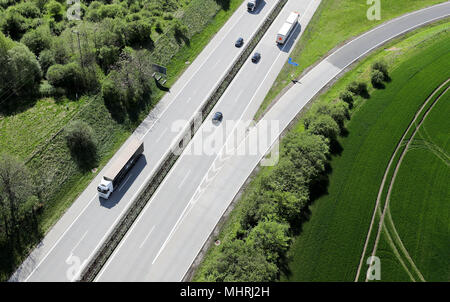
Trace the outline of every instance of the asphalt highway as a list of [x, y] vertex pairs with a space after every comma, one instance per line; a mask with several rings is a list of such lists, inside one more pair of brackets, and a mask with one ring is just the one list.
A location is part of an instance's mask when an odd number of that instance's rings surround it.
[[[99, 281], [154, 281], [165, 280], [165, 271], [153, 271], [152, 266], [165, 251], [164, 247], [176, 228], [179, 218], [183, 216], [191, 205], [194, 194], [226, 141], [237, 141], [242, 138], [251, 120], [246, 118], [245, 113], [251, 112], [255, 113], [275, 78], [287, 59], [295, 39], [297, 40], [321, 1], [307, 1], [289, 1], [279, 15], [255, 49], [255, 52], [261, 53], [261, 60], [255, 64], [249, 59], [244, 65], [216, 105], [165, 179], [105, 265], [97, 277]], [[290, 41], [281, 47], [276, 44], [276, 35], [292, 11], [300, 11], [300, 24], [296, 26]], [[220, 125], [214, 125], [211, 120], [215, 112], [222, 112], [224, 119]], [[178, 280], [172, 277], [168, 280]]]
[[175, 84], [133, 134], [144, 142], [144, 155], [128, 175], [123, 182], [107, 201], [99, 199], [96, 189], [104, 172], [116, 158], [114, 156], [111, 160], [48, 233], [40, 244], [31, 253], [10, 279], [10, 281], [74, 281], [86, 262], [100, 246], [120, 218], [154, 172], [159, 163], [169, 151], [172, 144], [180, 134], [180, 129], [172, 130], [174, 124], [179, 124], [179, 121], [190, 121], [237, 58], [244, 48], [235, 48], [234, 43], [238, 37], [243, 37], [245, 42], [250, 40], [278, 1], [266, 0], [254, 13], [247, 13], [246, 2], [242, 4]]
[[[224, 120], [220, 126], [214, 126], [206, 120], [199, 133], [206, 133], [206, 139], [196, 135], [171, 171], [97, 277], [97, 281], [181, 281], [200, 250], [225, 211], [251, 173], [271, 147], [276, 143], [278, 135], [282, 132], [305, 105], [331, 81], [351, 64], [375, 48], [407, 31], [411, 30], [427, 23], [450, 15], [450, 1], [442, 4], [403, 16], [382, 25], [348, 43], [334, 52], [303, 76], [265, 115], [256, 126], [250, 126], [244, 135], [234, 134], [240, 127], [228, 127], [226, 122], [242, 120], [245, 124], [245, 117], [253, 116], [258, 88], [252, 81], [263, 83], [268, 72], [264, 66], [243, 69], [213, 110], [224, 112]], [[264, 132], [264, 126], [274, 121], [278, 123], [276, 135], [272, 135], [265, 149], [255, 153], [248, 151], [256, 132]], [[260, 47], [263, 61], [267, 55], [273, 63], [272, 50], [277, 47], [266, 43], [266, 37]], [[194, 151], [196, 145], [203, 146], [203, 153], [196, 156]], [[213, 152], [205, 152], [205, 145], [210, 146], [215, 142]], [[228, 155], [226, 150], [232, 149], [238, 145], [234, 155]]]

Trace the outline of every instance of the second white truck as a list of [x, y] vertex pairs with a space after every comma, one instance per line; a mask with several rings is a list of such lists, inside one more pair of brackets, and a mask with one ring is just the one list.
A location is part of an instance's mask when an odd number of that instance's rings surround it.
[[285, 23], [283, 25], [278, 33], [276, 38], [276, 42], [281, 45], [283, 45], [288, 39], [293, 30], [298, 23], [299, 15], [300, 14], [296, 12], [292, 12], [289, 16]]

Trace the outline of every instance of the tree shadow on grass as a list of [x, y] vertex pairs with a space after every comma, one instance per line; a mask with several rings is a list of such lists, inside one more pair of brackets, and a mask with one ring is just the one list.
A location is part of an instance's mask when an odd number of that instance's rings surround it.
[[189, 48], [190, 44], [190, 40], [189, 39], [182, 30], [176, 29], [175, 28], [174, 35], [174, 36], [178, 44], [182, 44], [183, 41]]
[[97, 147], [94, 142], [89, 142], [86, 147], [82, 149], [78, 148], [72, 149], [69, 148], [72, 157], [76, 163], [78, 167], [82, 172], [86, 172], [98, 166], [99, 159]]
[[170, 91], [170, 88], [161, 84], [162, 83], [158, 83], [160, 82], [154, 78], [154, 80], [155, 84], [158, 89], [163, 91], [168, 92]]
[[[309, 189], [310, 193], [310, 197], [308, 203], [300, 210], [300, 214], [295, 221], [291, 222], [291, 228], [293, 236], [297, 237], [302, 234], [303, 230], [304, 223], [308, 222], [311, 218], [312, 214], [310, 207], [318, 199], [323, 196], [328, 195], [329, 180], [329, 176], [332, 172], [332, 167], [328, 162], [325, 166], [325, 171], [319, 175], [315, 181], [310, 184]], [[284, 276], [289, 277], [292, 275], [289, 265], [293, 259], [293, 255], [288, 251], [287, 255], [283, 258], [279, 266], [280, 271]]]
[[216, 3], [220, 5], [223, 10], [227, 11], [230, 7], [230, 0], [215, 0]]
[[34, 107], [37, 102], [38, 98], [38, 97], [23, 98], [15, 97], [13, 98], [6, 98], [0, 99], [0, 115], [6, 116], [10, 116], [18, 114], [24, 112], [33, 107]]

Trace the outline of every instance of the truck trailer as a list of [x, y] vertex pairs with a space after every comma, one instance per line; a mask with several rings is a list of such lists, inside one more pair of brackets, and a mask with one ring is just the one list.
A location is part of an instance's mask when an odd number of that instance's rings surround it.
[[277, 35], [276, 41], [278, 44], [283, 45], [288, 39], [293, 30], [297, 24], [298, 22], [299, 17], [299, 13], [295, 12], [292, 12], [280, 30]]
[[109, 169], [107, 169], [97, 190], [99, 192], [99, 196], [105, 199], [108, 199], [113, 191], [117, 188], [127, 173], [128, 173], [138, 160], [141, 155], [143, 154], [144, 148], [143, 142], [134, 137], [128, 144], [120, 153]]

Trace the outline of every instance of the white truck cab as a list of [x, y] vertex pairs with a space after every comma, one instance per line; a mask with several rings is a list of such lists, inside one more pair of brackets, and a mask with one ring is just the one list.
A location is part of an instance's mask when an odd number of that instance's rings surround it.
[[113, 185], [112, 181], [108, 180], [107, 180], [103, 177], [100, 184], [98, 185], [97, 190], [99, 194], [99, 196], [107, 200], [113, 191]]

